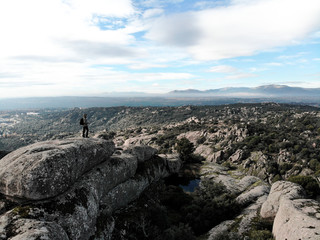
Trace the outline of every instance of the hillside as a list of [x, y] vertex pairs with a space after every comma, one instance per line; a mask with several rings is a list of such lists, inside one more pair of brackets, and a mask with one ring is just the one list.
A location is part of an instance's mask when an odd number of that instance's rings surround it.
[[215, 89], [204, 90], [202, 91], [193, 89], [183, 90], [176, 90], [168, 93], [172, 95], [185, 96], [220, 96], [251, 98], [258, 97], [262, 98], [263, 97], [272, 99], [273, 98], [286, 98], [297, 99], [300, 97], [315, 97], [319, 98], [320, 92], [320, 88], [310, 88], [292, 87], [284, 85], [263, 85], [265, 86], [253, 87], [252, 88], [246, 87], [234, 87]]
[[154, 94], [139, 92], [119, 92], [105, 93], [98, 96], [73, 96], [51, 97], [6, 98], [0, 99], [0, 110], [29, 109], [55, 109], [53, 108], [63, 109], [81, 107], [81, 108], [100, 107], [110, 107], [125, 106], [129, 107], [146, 106], [144, 107], [153, 106], [158, 107], [169, 106], [176, 107], [174, 106], [195, 105], [199, 106], [208, 105], [218, 105], [244, 103], [259, 103], [270, 102], [294, 104], [304, 104], [314, 106], [320, 106], [320, 88], [307, 88], [291, 87], [284, 85], [266, 85], [252, 88], [246, 87], [234, 87], [214, 89], [204, 90], [191, 89], [183, 90], [176, 90], [166, 93]]
[[[68, 110], [39, 110], [7, 111], [0, 112], [0, 122], [1, 126], [0, 133], [0, 151], [11, 151], [17, 148], [37, 141], [60, 138], [76, 135], [80, 134], [81, 128], [79, 121], [83, 114], [87, 112], [90, 125], [90, 130], [92, 133], [105, 130], [109, 131], [126, 130], [142, 127], [147, 127], [156, 129], [167, 125], [180, 123], [188, 119], [193, 118], [201, 119], [204, 124], [214, 121], [224, 121], [231, 120], [230, 124], [238, 122], [256, 122], [260, 119], [270, 118], [277, 114], [280, 118], [283, 113], [290, 117], [297, 113], [318, 111], [318, 108], [308, 106], [267, 103], [259, 104], [240, 104], [213, 106], [192, 106], [170, 107], [121, 107], [99, 108], [90, 108], [84, 109], [76, 108]], [[283, 123], [280, 120], [279, 124]]]
[[[189, 240], [250, 239], [283, 239], [283, 236], [298, 236], [302, 239], [316, 239], [319, 218], [320, 176], [320, 109], [308, 106], [270, 103], [240, 104], [214, 106], [146, 107], [125, 107], [74, 109], [59, 111], [46, 110], [2, 112], [0, 116], [2, 123], [0, 145], [3, 152], [13, 151], [19, 147], [34, 144], [17, 150], [3, 158], [0, 162], [21, 159], [16, 165], [18, 170], [27, 157], [29, 151], [35, 156], [42, 151], [54, 151], [51, 145], [57, 145], [57, 149], [67, 146], [80, 136], [81, 128], [79, 121], [84, 112], [88, 114], [90, 133], [89, 141], [112, 140], [115, 145], [112, 159], [124, 158], [123, 171], [131, 171], [131, 164], [138, 162], [134, 177], [108, 193], [107, 199], [112, 206], [120, 204], [115, 210], [109, 211], [108, 204], [99, 206], [94, 202], [98, 209], [90, 220], [90, 230], [80, 227], [84, 239], [99, 239], [158, 239]], [[67, 219], [70, 213], [63, 206], [71, 201], [79, 205], [85, 213], [90, 205], [81, 195], [83, 183], [87, 190], [94, 195], [96, 191], [105, 191], [97, 181], [99, 173], [106, 177], [112, 173], [107, 169], [117, 169], [119, 163], [113, 160], [107, 163], [99, 163], [99, 158], [94, 169], [83, 175], [84, 179], [92, 179], [97, 190], [83, 180], [79, 183], [76, 178], [71, 178], [75, 186], [68, 190], [69, 186], [62, 185], [65, 193], [56, 197], [59, 201], [53, 204], [62, 204], [61, 212], [51, 212], [52, 205], [43, 205], [36, 201], [27, 208], [36, 211], [37, 207], [48, 213], [47, 220], [56, 214], [63, 229], [70, 239], [77, 239], [77, 228], [71, 226]], [[76, 147], [82, 151], [65, 151], [74, 158], [66, 158], [58, 151], [57, 157], [62, 163], [69, 159], [75, 166], [74, 159], [87, 162], [88, 158], [73, 157], [86, 149], [92, 156], [91, 147]], [[179, 169], [171, 164], [178, 159], [183, 162], [179, 173], [168, 178], [169, 172], [174, 173]], [[0, 199], [8, 211], [13, 205], [20, 215], [20, 206]], [[157, 152], [156, 156], [139, 167], [139, 159], [148, 159]], [[48, 167], [64, 172], [63, 168], [57, 168], [51, 163], [48, 157]], [[13, 175], [14, 171], [4, 170], [3, 176]], [[76, 222], [80, 212], [74, 211], [72, 217]], [[28, 190], [24, 190], [23, 195], [14, 196], [33, 196]], [[37, 161], [38, 157], [31, 157], [27, 162]], [[13, 182], [19, 180], [21, 173], [17, 177], [11, 177]], [[82, 178], [81, 173], [75, 169], [78, 179]], [[2, 184], [2, 193], [8, 194]], [[21, 158], [13, 157], [17, 154], [22, 154]], [[19, 184], [8, 184], [8, 186], [19, 186]], [[131, 200], [123, 201], [129, 195]], [[43, 156], [52, 156], [45, 152]]]
[[[81, 127], [78, 122], [84, 112], [88, 114], [91, 136], [103, 133], [115, 138], [119, 142], [124, 142], [130, 139], [132, 143], [143, 142], [158, 149], [160, 153], [170, 153], [175, 152], [174, 147], [178, 139], [184, 136], [195, 145], [195, 152], [212, 161], [219, 162], [228, 162], [237, 164], [247, 159], [254, 153], [264, 156], [266, 166], [259, 166], [266, 171], [263, 175], [271, 183], [274, 178], [281, 179], [300, 172], [316, 171], [320, 170], [320, 148], [320, 112], [318, 108], [296, 105], [285, 105], [270, 103], [262, 104], [241, 104], [218, 106], [151, 107], [126, 107], [73, 109], [64, 111], [6, 112], [1, 114], [2, 124], [0, 135], [0, 150], [4, 153], [35, 142], [81, 136]], [[255, 166], [247, 169], [251, 174], [260, 172]], [[250, 165], [248, 160], [246, 165]]]
[[[150, 107], [123, 107], [58, 110], [20, 111], [2, 112], [0, 116], [2, 126], [0, 139], [2, 155], [26, 145], [1, 159], [0, 185], [2, 208], [0, 218], [11, 220], [3, 222], [6, 236], [32, 235], [34, 231], [24, 230], [32, 223], [31, 229], [41, 229], [46, 225], [49, 233], [39, 232], [40, 236], [62, 236], [66, 239], [85, 239], [150, 239], [196, 240], [243, 239], [281, 239], [285, 236], [298, 236], [303, 239], [317, 235], [320, 188], [320, 110], [316, 107], [270, 103], [256, 104], [241, 104], [214, 106]], [[86, 112], [90, 123], [90, 139], [79, 138], [81, 130], [79, 119]], [[34, 167], [20, 173], [22, 165], [28, 167], [31, 162]], [[39, 186], [38, 178], [47, 187]], [[108, 143], [106, 150], [101, 148]], [[23, 201], [27, 197], [27, 206]], [[102, 139], [110, 141], [105, 143]]]

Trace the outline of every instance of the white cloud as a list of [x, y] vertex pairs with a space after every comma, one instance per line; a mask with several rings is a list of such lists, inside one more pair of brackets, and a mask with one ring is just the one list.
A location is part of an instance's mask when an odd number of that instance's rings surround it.
[[256, 74], [248, 73], [237, 73], [239, 74], [234, 74], [226, 77], [226, 79], [232, 80], [235, 79], [241, 79], [248, 78], [257, 77], [257, 75]]
[[153, 68], [164, 68], [168, 67], [168, 65], [158, 64], [146, 63], [140, 62], [142, 63], [135, 63], [131, 65], [129, 65], [129, 67], [130, 69], [139, 70]]
[[285, 64], [278, 62], [269, 62], [271, 63], [267, 63], [264, 65], [271, 66], [278, 66], [276, 67], [281, 66], [282, 66]]
[[210, 68], [209, 71], [209, 72], [224, 73], [233, 73], [238, 72], [238, 69], [235, 68], [231, 66], [225, 65], [218, 65], [220, 66], [215, 66]]
[[96, 16], [105, 17], [126, 17], [133, 14], [134, 10], [129, 0], [123, 0], [115, 1], [109, 0], [105, 1], [99, 0], [74, 0], [70, 1], [48, 0], [31, 0], [27, 1], [21, 0], [0, 1], [0, 31], [1, 35], [0, 44], [1, 57], [30, 55], [47, 56], [69, 56], [77, 53], [72, 51], [63, 45], [63, 42], [74, 41], [83, 41], [102, 42], [116, 45], [127, 44], [133, 37], [121, 30], [116, 31], [101, 31], [95, 24], [94, 20]]
[[147, 19], [150, 18], [158, 16], [164, 13], [164, 10], [160, 8], [152, 8], [154, 9], [149, 9], [144, 12], [143, 14], [143, 18]]
[[[223, 79], [231, 80], [236, 79], [241, 79], [254, 77], [258, 76], [256, 74], [244, 72], [241, 70], [231, 66], [227, 65], [219, 65], [217, 66], [211, 67], [209, 70], [209, 72], [220, 73], [224, 73], [228, 75]], [[256, 73], [257, 71], [257, 69], [250, 68], [252, 69], [249, 69], [253, 72], [254, 69]]]
[[262, 72], [268, 70], [267, 68], [260, 68], [252, 67], [251, 69], [250, 67], [250, 72]]
[[299, 58], [300, 57], [308, 54], [308, 52], [300, 52], [294, 55], [283, 55], [278, 57], [278, 59], [286, 60], [291, 59]]
[[[313, 32], [313, 37], [319, 37], [319, 12], [320, 4], [318, 0], [307, 0], [303, 3], [299, 0], [230, 0], [228, 6], [223, 6], [229, 1], [205, 1], [194, 3], [183, 3], [183, 0], [143, 0], [139, 1], [127, 0], [14, 0], [7, 1], [0, 1], [0, 87], [2, 91], [1, 97], [7, 96], [60, 95], [76, 95], [97, 93], [107, 89], [114, 90], [126, 88], [149, 90], [157, 87], [168, 90], [172, 87], [199, 86], [195, 81], [203, 73], [197, 71], [206, 67], [201, 65], [202, 61], [251, 55], [258, 52], [299, 41]], [[225, 65], [219, 65], [211, 67], [208, 72], [226, 74], [220, 81], [232, 85], [226, 80], [251, 77], [258, 71], [253, 62], [248, 71]], [[184, 6], [188, 8], [196, 5], [203, 10], [183, 12]], [[242, 58], [231, 64], [235, 65], [246, 60]], [[181, 14], [172, 14], [172, 12], [182, 12]], [[151, 68], [159, 68], [153, 72]], [[175, 66], [179, 71], [175, 72]]]
[[162, 17], [155, 22], [146, 36], [148, 38], [154, 41], [158, 41], [164, 44], [186, 48], [196, 59], [205, 60], [215, 60], [240, 56], [249, 56], [272, 48], [294, 44], [320, 29], [320, 1], [316, 0], [309, 0], [305, 1], [297, 0], [239, 0], [233, 2], [233, 4], [227, 7], [214, 8], [196, 12], [190, 12]]
[[193, 74], [185, 73], [165, 72], [161, 72], [163, 73], [140, 73], [132, 74], [128, 73], [128, 75], [126, 78], [126, 79], [143, 82], [157, 81], [162, 80], [184, 80], [193, 79], [195, 76]]

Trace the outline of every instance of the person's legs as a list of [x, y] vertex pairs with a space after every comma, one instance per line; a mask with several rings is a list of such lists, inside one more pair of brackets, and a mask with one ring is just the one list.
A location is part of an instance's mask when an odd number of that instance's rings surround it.
[[88, 126], [86, 126], [86, 138], [88, 138], [88, 133], [89, 131]]
[[86, 137], [86, 126], [83, 126], [82, 137]]
[[84, 126], [83, 128], [83, 132], [82, 136], [87, 138], [88, 136], [88, 126]]

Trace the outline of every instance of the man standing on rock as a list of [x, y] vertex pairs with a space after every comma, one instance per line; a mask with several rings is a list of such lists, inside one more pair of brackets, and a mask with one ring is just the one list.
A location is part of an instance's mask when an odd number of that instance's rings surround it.
[[84, 138], [88, 138], [88, 134], [89, 130], [88, 127], [87, 114], [84, 114], [80, 121], [80, 125], [83, 125], [83, 130], [82, 135]]

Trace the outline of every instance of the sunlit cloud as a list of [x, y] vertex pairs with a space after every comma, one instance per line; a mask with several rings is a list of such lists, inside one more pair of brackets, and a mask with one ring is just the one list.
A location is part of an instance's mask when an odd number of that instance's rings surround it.
[[[219, 1], [149, 0], [28, 0], [0, 1], [0, 84], [2, 92], [1, 97], [22, 96], [93, 95], [108, 91], [141, 91], [160, 92], [191, 87], [204, 89], [216, 86], [231, 86], [235, 84], [254, 84], [245, 80], [255, 78], [257, 73], [265, 79], [278, 79], [284, 82], [277, 74], [293, 78], [299, 74], [289, 72], [283, 74], [285, 67], [291, 67], [292, 72], [297, 71], [296, 65], [301, 63], [301, 68], [309, 67], [306, 74], [315, 74], [320, 52], [316, 50], [320, 42], [320, 2], [316, 0], [241, 0]], [[303, 81], [291, 81], [302, 85], [309, 81], [315, 86], [320, 84], [314, 76], [308, 75], [311, 79]], [[273, 74], [265, 69], [277, 67]], [[265, 82], [261, 80], [253, 83], [257, 85]], [[269, 54], [264, 60], [263, 53]]]
[[248, 78], [257, 77], [258, 75], [251, 73], [241, 73], [232, 75], [226, 77], [226, 79], [246, 79]]
[[212, 67], [207, 71], [211, 72], [222, 73], [233, 73], [238, 72], [238, 69], [235, 68], [231, 66], [225, 65], [221, 65]]
[[169, 66], [167, 65], [155, 64], [149, 63], [145, 63], [141, 62], [143, 63], [136, 63], [129, 66], [130, 69], [139, 70], [145, 69], [156, 68], [165, 68]]
[[194, 58], [202, 60], [215, 60], [243, 56], [249, 56], [270, 49], [281, 46], [296, 44], [305, 37], [320, 28], [320, 2], [317, 0], [308, 0], [306, 3], [299, 0], [271, 0], [267, 1], [259, 0], [248, 0], [244, 1], [234, 1], [230, 6], [177, 14], [170, 16], [165, 16], [157, 20], [146, 35], [147, 38], [169, 45], [177, 46], [185, 48]]

